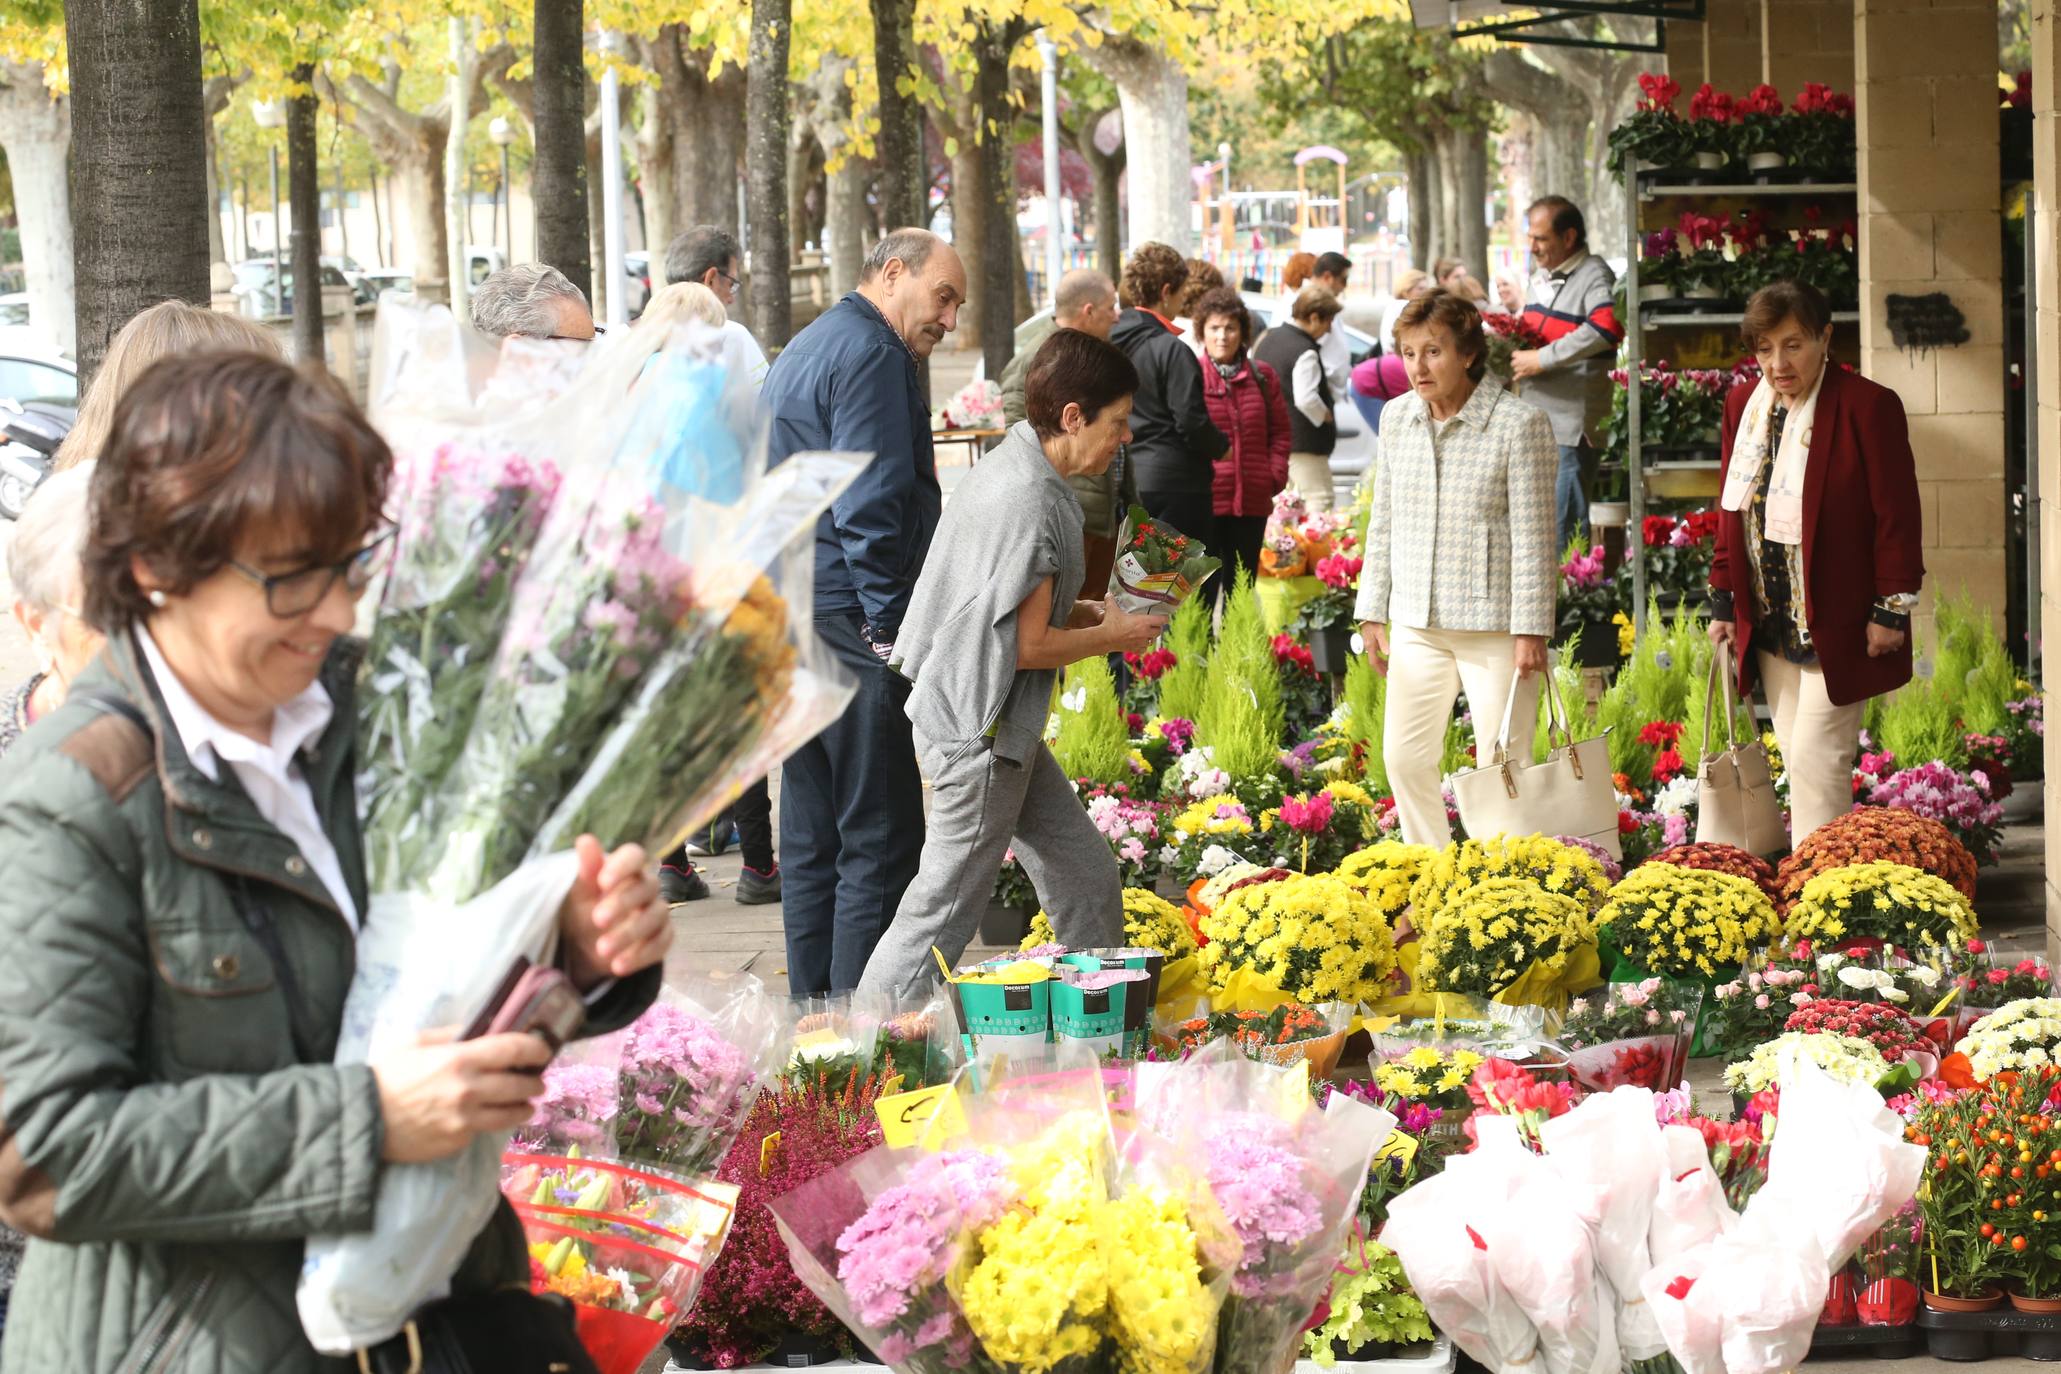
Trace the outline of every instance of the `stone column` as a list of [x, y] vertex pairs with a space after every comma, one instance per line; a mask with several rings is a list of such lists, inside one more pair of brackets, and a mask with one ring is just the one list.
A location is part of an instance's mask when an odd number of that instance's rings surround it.
[[[1995, 0], [1856, 0], [1855, 48], [1859, 155], [1862, 372], [1897, 391], [1904, 402], [1924, 503], [1926, 590], [1915, 627], [1921, 654], [1930, 647], [1932, 597], [1966, 590], [2001, 621], [2005, 604], [2004, 379], [1998, 153]], [[1885, 298], [1945, 293], [1965, 316], [1968, 342], [1931, 351], [1899, 350], [1891, 339]]]
[[[2044, 644], [2061, 645], [2061, 94], [2054, 86], [2061, 78], [2061, 0], [2032, 0], [2032, 64], [2035, 110], [2035, 183], [2029, 211], [2033, 221], [2027, 228], [2040, 248], [2035, 261], [2034, 297], [2038, 417], [2035, 445], [2039, 463], [2041, 576], [2041, 636]], [[2046, 945], [2050, 961], [2061, 957], [2061, 823], [2050, 823], [2046, 829]], [[2045, 777], [2047, 814], [2055, 822], [2061, 822], [2061, 739], [2047, 738]]]
[[1851, 92], [1855, 76], [1856, 0], [1760, 0], [1764, 8], [1761, 79], [1775, 87], [1786, 101], [1793, 101], [1807, 82], [1820, 82], [1839, 92]]

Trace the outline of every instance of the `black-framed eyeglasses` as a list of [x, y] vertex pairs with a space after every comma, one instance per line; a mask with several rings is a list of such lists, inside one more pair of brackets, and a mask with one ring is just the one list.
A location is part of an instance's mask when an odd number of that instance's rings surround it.
[[742, 286], [741, 279], [720, 268], [713, 269], [719, 278], [728, 284], [733, 292]]
[[547, 341], [565, 341], [590, 342], [595, 338], [603, 336], [606, 332], [606, 326], [597, 323], [593, 325], [594, 334], [590, 337], [556, 335], [546, 336]]
[[388, 528], [356, 552], [338, 563], [313, 567], [286, 574], [268, 575], [237, 560], [230, 560], [230, 567], [264, 590], [268, 611], [277, 619], [294, 619], [312, 612], [325, 599], [340, 578], [354, 598], [363, 593], [385, 567], [390, 557], [395, 530]]

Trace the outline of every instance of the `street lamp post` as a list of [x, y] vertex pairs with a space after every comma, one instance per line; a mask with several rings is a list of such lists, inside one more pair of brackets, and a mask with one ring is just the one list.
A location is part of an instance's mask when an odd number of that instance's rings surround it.
[[1062, 259], [1060, 241], [1060, 180], [1057, 96], [1057, 46], [1042, 27], [1035, 35], [1042, 66], [1043, 139], [1042, 143], [1047, 222], [1046, 229], [1046, 265], [1048, 294], [1055, 312]]
[[500, 175], [496, 194], [501, 218], [506, 225], [508, 259], [512, 262], [515, 258], [512, 219], [512, 195], [509, 188], [510, 147], [516, 135], [508, 118], [497, 116], [490, 123], [488, 132], [491, 140], [499, 149]]
[[[268, 140], [269, 146], [273, 274], [272, 283], [275, 305], [274, 313], [284, 313], [285, 307], [281, 249], [283, 239], [279, 185], [279, 160], [276, 140]], [[284, 127], [285, 110], [282, 102], [274, 100], [253, 102], [252, 116], [261, 129], [274, 132]]]

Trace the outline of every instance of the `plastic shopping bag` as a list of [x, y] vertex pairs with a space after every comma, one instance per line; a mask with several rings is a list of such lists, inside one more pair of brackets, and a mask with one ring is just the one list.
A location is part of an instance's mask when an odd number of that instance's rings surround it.
[[[375, 894], [357, 945], [357, 968], [346, 1003], [336, 1059], [340, 1065], [371, 1062], [432, 1028], [464, 1025], [484, 1007], [517, 955], [546, 963], [555, 945], [557, 913], [578, 872], [575, 856], [565, 853], [529, 864], [473, 901], [453, 910], [408, 894]], [[432, 1163], [390, 1164], [383, 1169], [371, 1231], [308, 1239], [296, 1304], [309, 1340], [324, 1353], [341, 1354], [386, 1340], [425, 1302], [448, 1293], [449, 1280], [496, 1207], [505, 1135], [482, 1135], [456, 1155]]]

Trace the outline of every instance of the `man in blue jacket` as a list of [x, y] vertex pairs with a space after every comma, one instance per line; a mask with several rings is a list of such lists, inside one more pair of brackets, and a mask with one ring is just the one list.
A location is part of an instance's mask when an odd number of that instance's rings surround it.
[[783, 768], [780, 825], [785, 868], [783, 900], [790, 989], [797, 996], [853, 989], [917, 870], [924, 835], [921, 784], [906, 707], [910, 684], [889, 668], [893, 646], [942, 508], [927, 406], [918, 382], [918, 364], [954, 328], [968, 289], [965, 271], [954, 249], [924, 229], [899, 229], [882, 238], [862, 265], [859, 286], [793, 339], [770, 368], [761, 396], [771, 419], [771, 460], [821, 450], [871, 452], [875, 458], [820, 520], [816, 536], [815, 631], [858, 681], [857, 691], [843, 716], [788, 760]]

